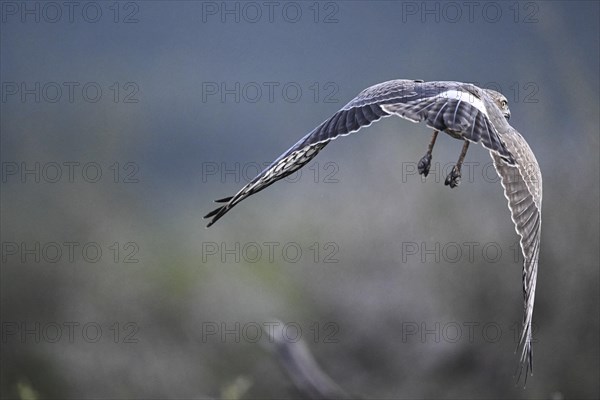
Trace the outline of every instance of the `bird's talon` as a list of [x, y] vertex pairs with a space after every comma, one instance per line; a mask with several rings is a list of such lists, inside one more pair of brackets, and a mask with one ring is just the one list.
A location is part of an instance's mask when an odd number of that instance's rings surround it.
[[458, 169], [455, 165], [449, 175], [447, 176], [445, 181], [445, 185], [450, 186], [450, 188], [454, 188], [458, 186], [460, 184], [461, 180], [461, 173], [459, 169]]
[[431, 159], [432, 157], [430, 153], [426, 153], [421, 159], [418, 164], [418, 172], [425, 177], [427, 177], [430, 170], [431, 163]]

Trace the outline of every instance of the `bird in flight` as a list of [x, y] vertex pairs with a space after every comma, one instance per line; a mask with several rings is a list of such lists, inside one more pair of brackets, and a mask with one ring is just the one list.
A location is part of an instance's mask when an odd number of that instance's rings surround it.
[[501, 182], [515, 228], [520, 238], [520, 245], [524, 260], [522, 277], [524, 297], [523, 329], [517, 349], [521, 348], [518, 381], [525, 368], [525, 380], [532, 367], [532, 320], [538, 265], [541, 225], [542, 177], [536, 158], [524, 138], [508, 122], [510, 115], [507, 99], [500, 93], [489, 89], [483, 89], [471, 84], [451, 81], [393, 80], [371, 86], [364, 90], [340, 110], [319, 125], [279, 157], [233, 196], [215, 201], [224, 204], [206, 215], [210, 220], [207, 227], [212, 225], [238, 203], [306, 165], [321, 150], [334, 139], [357, 131], [385, 117], [395, 115], [416, 123], [424, 121], [434, 131], [427, 150], [418, 163], [418, 172], [426, 177], [429, 173], [433, 149], [439, 132], [444, 132], [454, 138], [464, 142], [458, 160], [445, 180], [445, 184], [453, 188], [459, 185], [461, 177], [461, 168], [470, 143], [480, 143], [488, 149]]

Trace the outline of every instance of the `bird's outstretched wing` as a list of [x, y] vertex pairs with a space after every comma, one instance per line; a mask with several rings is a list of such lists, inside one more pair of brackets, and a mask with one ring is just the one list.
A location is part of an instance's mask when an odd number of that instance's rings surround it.
[[427, 82], [408, 80], [393, 80], [372, 86], [364, 90], [344, 107], [318, 126], [294, 145], [233, 196], [215, 201], [225, 204], [209, 213], [203, 218], [211, 218], [208, 228], [242, 200], [296, 171], [309, 162], [324, 147], [333, 139], [350, 134], [384, 117], [396, 115], [416, 123], [424, 121], [429, 127], [472, 142], [481, 142], [483, 146], [511, 166], [515, 163], [511, 152], [505, 147], [488, 115], [488, 107], [482, 97], [482, 91], [473, 85], [454, 82]]
[[536, 158], [524, 138], [513, 128], [506, 124], [507, 129], [502, 129], [502, 139], [509, 150], [515, 156], [516, 166], [509, 165], [496, 154], [491, 154], [496, 169], [500, 177], [516, 231], [520, 237], [520, 245], [524, 259], [522, 278], [523, 282], [524, 304], [523, 330], [518, 345], [521, 349], [520, 358], [520, 365], [517, 382], [525, 368], [525, 382], [529, 371], [532, 371], [532, 322], [540, 245], [542, 188], [542, 177]]

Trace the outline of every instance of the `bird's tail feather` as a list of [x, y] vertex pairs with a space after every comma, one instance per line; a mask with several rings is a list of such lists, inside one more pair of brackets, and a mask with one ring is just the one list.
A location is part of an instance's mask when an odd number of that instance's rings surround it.
[[216, 203], [227, 203], [215, 209], [204, 216], [204, 218], [212, 218], [212, 220], [207, 224], [207, 228], [211, 226], [225, 214], [235, 205], [231, 201], [233, 198], [233, 196], [226, 198], [215, 200]]

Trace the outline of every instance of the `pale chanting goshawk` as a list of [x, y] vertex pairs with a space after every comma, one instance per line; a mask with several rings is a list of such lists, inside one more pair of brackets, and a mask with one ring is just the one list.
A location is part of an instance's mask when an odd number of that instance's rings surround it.
[[461, 168], [470, 142], [480, 143], [489, 151], [503, 187], [516, 231], [520, 237], [520, 245], [524, 258], [523, 274], [524, 308], [523, 330], [518, 345], [521, 350], [519, 376], [525, 367], [525, 378], [532, 369], [532, 322], [540, 243], [542, 190], [542, 177], [536, 158], [524, 138], [508, 122], [510, 115], [507, 99], [496, 91], [480, 88], [472, 84], [449, 81], [425, 82], [418, 80], [392, 80], [369, 87], [358, 94], [354, 99], [300, 140], [233, 196], [215, 201], [225, 204], [204, 216], [211, 219], [207, 227], [212, 225], [239, 202], [294, 172], [308, 163], [322, 149], [335, 138], [352, 133], [385, 117], [396, 115], [416, 123], [424, 121], [434, 132], [427, 151], [418, 164], [419, 173], [427, 176], [430, 166], [433, 147], [440, 131], [464, 142], [459, 159], [446, 179], [445, 184], [455, 188], [460, 182]]

